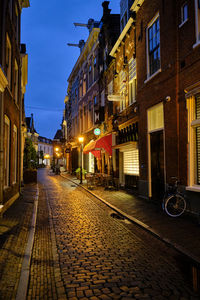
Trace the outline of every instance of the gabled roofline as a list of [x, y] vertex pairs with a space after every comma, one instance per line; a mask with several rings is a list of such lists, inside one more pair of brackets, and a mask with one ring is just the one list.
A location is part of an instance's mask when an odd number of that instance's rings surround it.
[[111, 51], [110, 54], [113, 57], [115, 57], [115, 54], [120, 45], [124, 38], [131, 26], [133, 22], [134, 21], [132, 17], [130, 17], [126, 25], [120, 35], [114, 46]]
[[[73, 68], [71, 74], [70, 72], [70, 76], [69, 76], [67, 81], [69, 82], [72, 78], [75, 72], [77, 67], [81, 61], [81, 60], [85, 54], [89, 45], [92, 40], [92, 39], [95, 35], [97, 32], [99, 35], [100, 29], [101, 28], [93, 28], [89, 36], [81, 53], [76, 62], [76, 63]], [[96, 39], [94, 43], [94, 45], [97, 40], [98, 39]]]

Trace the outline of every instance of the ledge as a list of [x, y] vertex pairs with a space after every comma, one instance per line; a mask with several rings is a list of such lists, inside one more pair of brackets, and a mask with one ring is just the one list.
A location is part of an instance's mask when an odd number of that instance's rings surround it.
[[188, 191], [196, 192], [200, 192], [200, 185], [194, 185], [192, 186], [187, 186], [186, 189]]

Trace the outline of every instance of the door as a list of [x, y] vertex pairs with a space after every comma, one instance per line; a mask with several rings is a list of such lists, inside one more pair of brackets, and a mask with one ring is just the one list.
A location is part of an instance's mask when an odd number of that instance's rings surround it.
[[161, 200], [163, 198], [164, 192], [164, 150], [163, 135], [163, 131], [157, 131], [150, 134], [151, 164], [151, 176], [152, 192], [152, 196], [153, 200], [157, 202]]

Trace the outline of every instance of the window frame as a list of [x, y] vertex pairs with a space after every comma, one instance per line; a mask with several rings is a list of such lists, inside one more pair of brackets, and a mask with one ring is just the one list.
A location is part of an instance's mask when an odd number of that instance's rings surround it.
[[18, 157], [18, 132], [17, 127], [15, 124], [13, 127], [13, 183], [14, 185], [17, 181], [17, 173]]
[[[132, 58], [131, 58], [128, 63], [129, 69], [129, 87], [128, 100], [129, 106], [136, 102], [136, 85], [137, 87], [136, 78], [136, 59]], [[133, 94], [133, 90], [134, 88], [134, 92]], [[133, 96], [134, 93], [134, 98]]]
[[[185, 2], [181, 5], [181, 24], [178, 26], [180, 27], [187, 22], [188, 18], [188, 2], [187, 1]], [[184, 8], [187, 7], [187, 18], [185, 18], [185, 14], [183, 13], [185, 13]]]
[[8, 33], [6, 35], [6, 74], [8, 82], [8, 86], [11, 90], [11, 86], [12, 72], [12, 48], [10, 40]]
[[200, 117], [198, 120], [196, 117], [196, 99], [200, 94], [200, 89], [194, 93], [190, 92], [186, 95], [187, 104], [188, 116], [188, 184], [186, 188], [186, 190], [200, 192], [200, 185], [197, 181], [197, 163], [196, 142], [196, 128], [200, 126]]
[[[10, 185], [10, 143], [11, 139], [10, 134], [10, 128], [11, 124], [10, 120], [7, 115], [4, 115], [4, 189], [8, 188]], [[7, 129], [7, 142], [6, 139], [6, 127]]]
[[[147, 65], [147, 79], [145, 82], [145, 84], [147, 80], [150, 80], [152, 78], [161, 71], [161, 53], [160, 48], [161, 50], [160, 44], [161, 46], [160, 39], [160, 17], [159, 12], [158, 12], [151, 21], [148, 25], [146, 31], [146, 47]], [[159, 44], [155, 46], [150, 54], [150, 52], [149, 45], [150, 40], [149, 39], [149, 31], [155, 23], [158, 19], [159, 21]], [[153, 51], [157, 51], [159, 48], [159, 68], [158, 68], [153, 72], [151, 73], [150, 59], [150, 55], [151, 53], [151, 55], [155, 52]]]
[[200, 45], [200, 6], [199, 8], [200, 4], [200, 1], [198, 0], [194, 0], [195, 2], [195, 28], [196, 42], [193, 46], [193, 48], [194, 48]]

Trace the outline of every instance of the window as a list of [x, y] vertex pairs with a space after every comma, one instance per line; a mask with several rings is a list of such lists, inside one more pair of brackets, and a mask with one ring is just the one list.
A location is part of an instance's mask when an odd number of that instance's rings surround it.
[[156, 16], [150, 24], [147, 29], [147, 68], [148, 66], [147, 73], [147, 77], [150, 77], [160, 69], [160, 28], [159, 15], [157, 14]]
[[191, 96], [187, 98], [188, 118], [188, 124], [189, 128], [188, 128], [189, 156], [189, 161], [188, 170], [189, 168], [188, 185], [189, 185], [187, 189], [191, 189], [196, 187], [196, 188], [200, 193], [200, 93], [195, 95], [189, 95]]
[[136, 59], [134, 59], [132, 58], [129, 62], [129, 105], [130, 105], [135, 102], [136, 102]]
[[194, 46], [192, 47], [194, 47], [200, 44], [200, 0], [194, 0], [195, 2], [195, 24], [196, 38], [196, 42]]
[[181, 25], [187, 21], [188, 17], [188, 6], [187, 2], [185, 3], [181, 6]]
[[10, 122], [9, 118], [5, 115], [4, 120], [4, 188], [8, 187], [10, 183], [10, 148]]
[[86, 74], [84, 74], [83, 79], [83, 97], [86, 93]]
[[126, 75], [125, 71], [122, 70], [119, 75], [120, 85], [119, 83], [120, 89], [120, 95], [124, 96], [124, 99], [120, 101], [120, 111], [124, 110], [125, 108], [125, 102], [126, 86]]
[[80, 99], [83, 95], [83, 82], [81, 78], [79, 85], [79, 93]]
[[95, 95], [94, 100], [94, 105], [97, 105], [97, 97]]
[[15, 102], [18, 103], [18, 76], [19, 78], [18, 65], [16, 59], [15, 62], [15, 77], [14, 88]]
[[6, 73], [9, 85], [10, 89], [11, 87], [11, 45], [10, 40], [8, 35], [7, 33], [6, 46]]
[[17, 128], [14, 124], [13, 131], [13, 178], [14, 176], [13, 181], [13, 183], [16, 183], [17, 181], [17, 173], [18, 157], [18, 141], [17, 132]]

